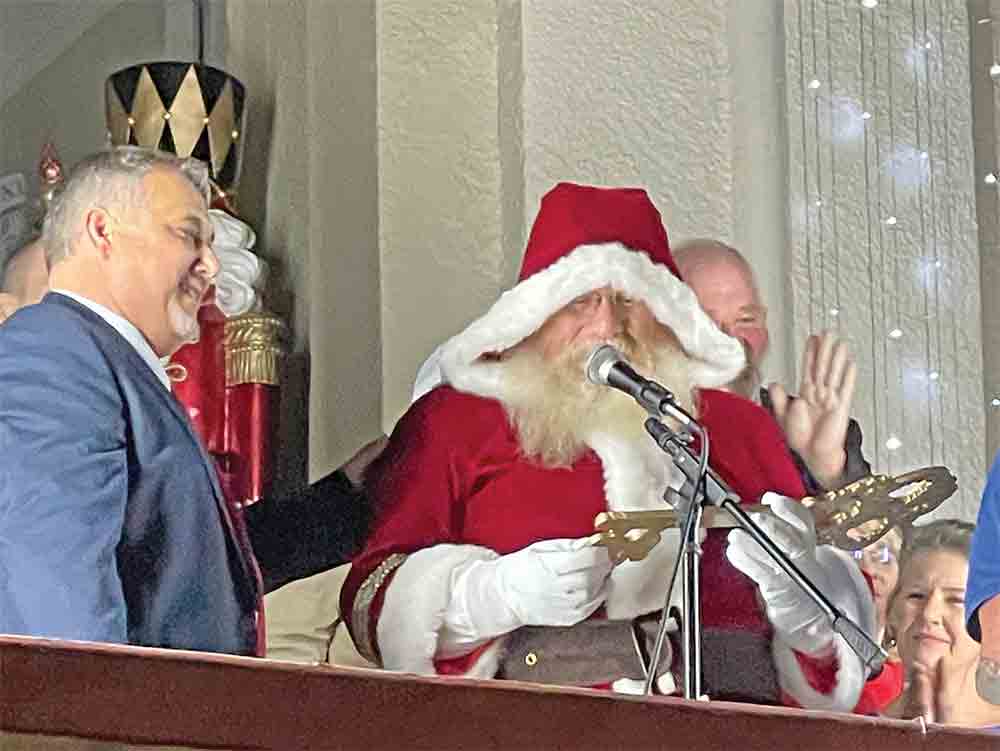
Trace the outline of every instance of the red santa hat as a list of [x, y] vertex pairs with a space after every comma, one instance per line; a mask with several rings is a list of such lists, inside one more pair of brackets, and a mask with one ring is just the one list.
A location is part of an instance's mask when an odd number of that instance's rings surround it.
[[[500, 395], [500, 368], [482, 355], [504, 351], [536, 331], [548, 318], [580, 295], [607, 285], [633, 298], [645, 302], [660, 323], [672, 329], [692, 362], [691, 381], [695, 387], [715, 387], [733, 380], [745, 366], [744, 350], [737, 340], [724, 334], [701, 308], [693, 292], [679, 277], [661, 217], [644, 190], [635, 188], [602, 188], [562, 182], [544, 196], [528, 242], [517, 284], [501, 296], [488, 312], [442, 346], [440, 353], [440, 376], [460, 390], [492, 397]], [[418, 393], [439, 379], [431, 359], [418, 379]]]

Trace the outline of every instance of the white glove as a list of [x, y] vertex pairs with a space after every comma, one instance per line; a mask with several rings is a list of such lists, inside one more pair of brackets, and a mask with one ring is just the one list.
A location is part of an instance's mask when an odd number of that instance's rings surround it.
[[488, 561], [474, 561], [454, 571], [451, 597], [445, 616], [441, 647], [450, 652], [482, 642], [526, 625], [569, 626], [586, 619], [600, 606], [606, 596], [608, 578], [613, 566], [605, 548], [592, 546], [586, 538], [545, 540], [513, 553]]
[[[765, 603], [767, 615], [776, 633], [793, 649], [812, 655], [819, 655], [831, 647], [834, 637], [831, 621], [798, 584], [793, 581], [744, 530], [734, 530], [728, 537], [727, 557], [734, 566], [755, 582]], [[830, 587], [828, 575], [816, 558], [816, 535], [811, 512], [798, 501], [773, 493], [766, 493], [761, 501], [772, 509], [773, 514], [752, 514], [754, 520], [810, 581], [825, 594], [829, 594]]]

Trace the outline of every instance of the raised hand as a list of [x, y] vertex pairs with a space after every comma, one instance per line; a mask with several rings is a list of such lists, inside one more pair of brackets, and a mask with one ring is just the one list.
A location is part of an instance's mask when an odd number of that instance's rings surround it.
[[900, 718], [907, 719], [922, 717], [927, 721], [936, 722], [934, 687], [935, 675], [931, 670], [922, 664], [918, 664], [912, 666], [909, 672], [907, 685], [903, 693], [897, 701], [899, 708], [898, 713]]
[[803, 357], [802, 378], [797, 398], [791, 398], [780, 384], [770, 384], [769, 391], [775, 416], [784, 431], [789, 447], [799, 454], [818, 481], [827, 489], [835, 489], [841, 486], [847, 458], [844, 447], [850, 418], [849, 414], [857, 376], [857, 369], [846, 344], [832, 331], [808, 337]]
[[926, 721], [942, 724], [976, 724], [983, 702], [976, 695], [974, 674], [978, 655], [964, 656], [952, 652], [941, 657], [934, 665], [914, 664], [910, 667], [908, 686], [899, 700], [899, 716], [905, 719], [923, 717]]

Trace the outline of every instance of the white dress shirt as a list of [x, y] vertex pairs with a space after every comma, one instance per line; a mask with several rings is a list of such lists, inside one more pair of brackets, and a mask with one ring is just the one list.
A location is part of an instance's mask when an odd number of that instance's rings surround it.
[[72, 292], [56, 288], [49, 291], [63, 295], [70, 298], [91, 310], [98, 315], [117, 331], [135, 350], [167, 390], [171, 391], [171, 383], [162, 361], [155, 353], [146, 339], [138, 329], [129, 321], [96, 302]]

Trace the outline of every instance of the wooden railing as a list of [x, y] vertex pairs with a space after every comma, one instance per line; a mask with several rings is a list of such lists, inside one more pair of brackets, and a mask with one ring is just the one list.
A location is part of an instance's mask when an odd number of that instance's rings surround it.
[[905, 722], [719, 702], [689, 702], [677, 699], [626, 697], [592, 690], [560, 689], [508, 682], [421, 678], [379, 671], [302, 665], [198, 653], [0, 636], [0, 749], [133, 749], [144, 746], [222, 749], [364, 749], [368, 751], [383, 749], [666, 749], [744, 751], [787, 749], [799, 751], [890, 751], [894, 749], [933, 749], [937, 751], [983, 751], [1000, 749], [1000, 736]]

